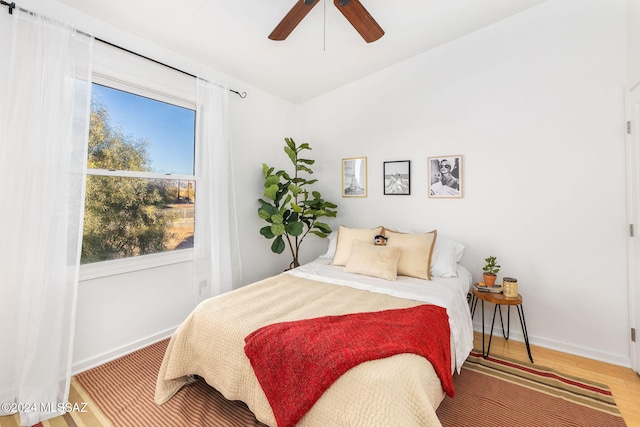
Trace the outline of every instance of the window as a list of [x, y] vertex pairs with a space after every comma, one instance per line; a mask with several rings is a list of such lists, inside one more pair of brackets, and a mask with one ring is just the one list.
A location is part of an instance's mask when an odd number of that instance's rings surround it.
[[[88, 155], [88, 169], [81, 263], [85, 264], [166, 252], [193, 247], [194, 211], [196, 200], [196, 185], [194, 176], [195, 110], [104, 85], [93, 83]], [[146, 92], [141, 89], [135, 92]]]

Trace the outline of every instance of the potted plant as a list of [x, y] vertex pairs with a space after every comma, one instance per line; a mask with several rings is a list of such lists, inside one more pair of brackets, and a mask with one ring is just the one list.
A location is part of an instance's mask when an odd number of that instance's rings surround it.
[[333, 217], [337, 216], [336, 205], [323, 199], [318, 191], [309, 192], [306, 187], [316, 183], [317, 179], [308, 180], [300, 175], [301, 173], [310, 174], [314, 173], [310, 167], [316, 161], [300, 157], [300, 152], [311, 149], [308, 143], [297, 145], [292, 138], [285, 138], [284, 150], [293, 165], [293, 173], [290, 174], [283, 170], [274, 171], [273, 167], [263, 164], [264, 186], [264, 198], [259, 199], [260, 205], [258, 216], [270, 224], [260, 229], [260, 234], [269, 239], [274, 239], [270, 249], [275, 253], [281, 254], [288, 245], [292, 258], [289, 268], [299, 267], [299, 252], [301, 243], [309, 233], [314, 234], [325, 239], [332, 230], [330, 226], [320, 221], [321, 217]]
[[500, 265], [496, 265], [496, 257], [490, 256], [485, 259], [485, 265], [483, 268], [483, 277], [485, 284], [489, 287], [493, 287], [495, 283], [497, 277], [497, 273], [498, 273], [500, 269]]

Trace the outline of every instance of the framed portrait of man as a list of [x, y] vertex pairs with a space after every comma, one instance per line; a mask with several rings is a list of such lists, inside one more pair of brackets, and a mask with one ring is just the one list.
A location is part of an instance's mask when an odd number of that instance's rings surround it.
[[461, 198], [463, 193], [462, 159], [462, 155], [447, 155], [449, 156], [428, 157], [428, 195], [432, 198]]

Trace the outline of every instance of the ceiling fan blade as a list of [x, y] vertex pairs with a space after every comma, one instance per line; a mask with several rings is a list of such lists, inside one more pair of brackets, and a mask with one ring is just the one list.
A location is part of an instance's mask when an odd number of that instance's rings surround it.
[[358, 0], [334, 0], [335, 5], [363, 38], [368, 43], [375, 41], [382, 37], [385, 34], [384, 31], [375, 20]]
[[269, 39], [278, 41], [286, 39], [289, 35], [317, 3], [320, 0], [297, 0], [296, 4], [292, 8], [276, 27], [268, 37]]

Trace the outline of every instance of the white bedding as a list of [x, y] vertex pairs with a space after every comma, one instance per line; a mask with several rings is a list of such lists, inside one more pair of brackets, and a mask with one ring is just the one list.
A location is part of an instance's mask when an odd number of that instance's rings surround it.
[[432, 277], [430, 281], [403, 276], [399, 276], [396, 281], [390, 281], [374, 277], [344, 272], [344, 268], [340, 266], [333, 266], [328, 259], [319, 258], [314, 261], [289, 271], [291, 275], [311, 280], [345, 286], [354, 288], [433, 304], [446, 308], [455, 350], [455, 365], [459, 374], [462, 365], [473, 347], [473, 326], [466, 297], [472, 283], [472, 274], [461, 265], [457, 264], [457, 277], [449, 278]]

